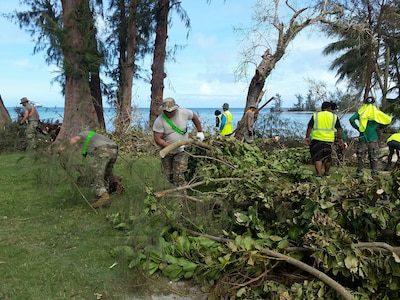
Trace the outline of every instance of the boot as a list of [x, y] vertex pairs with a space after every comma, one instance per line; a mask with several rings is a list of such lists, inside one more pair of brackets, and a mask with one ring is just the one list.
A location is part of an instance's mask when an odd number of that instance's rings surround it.
[[106, 192], [102, 194], [95, 203], [92, 204], [92, 207], [96, 208], [107, 204], [111, 202], [111, 200], [109, 194]]

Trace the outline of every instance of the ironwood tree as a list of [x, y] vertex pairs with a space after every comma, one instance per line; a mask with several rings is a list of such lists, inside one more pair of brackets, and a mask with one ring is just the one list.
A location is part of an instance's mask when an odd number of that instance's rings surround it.
[[88, 0], [62, 0], [62, 4], [64, 31], [62, 46], [64, 61], [65, 83], [65, 94], [64, 117], [63, 124], [58, 138], [67, 138], [72, 136], [83, 129], [92, 130], [100, 128], [99, 122], [91, 92], [90, 77], [91, 73], [90, 64], [96, 64], [96, 59], [98, 68], [103, 60], [97, 54], [97, 47], [93, 47], [93, 41], [94, 43], [93, 34], [94, 27]]
[[169, 18], [170, 11], [173, 10], [176, 12], [187, 29], [190, 30], [190, 19], [186, 12], [181, 5], [181, 1], [175, 0], [158, 0], [154, 11], [156, 25], [154, 47], [153, 60], [151, 68], [152, 72], [151, 83], [151, 99], [149, 117], [150, 129], [160, 112], [159, 107], [162, 103], [164, 88], [164, 80], [167, 76], [165, 69], [165, 63], [169, 56], [174, 56], [174, 51], [170, 52], [167, 49], [168, 29], [170, 25]]
[[26, 11], [16, 11], [10, 18], [16, 20], [22, 29], [30, 32], [35, 41], [34, 54], [40, 51], [46, 51], [46, 63], [55, 64], [60, 70], [61, 75], [57, 76], [57, 81], [61, 84], [63, 93], [65, 97], [64, 104], [64, 116], [63, 125], [58, 138], [68, 138], [83, 129], [105, 129], [100, 81], [100, 66], [104, 62], [103, 55], [98, 49], [96, 29], [94, 23], [94, 16], [88, 0], [55, 1], [41, 0], [26, 0], [22, 1], [30, 8]]

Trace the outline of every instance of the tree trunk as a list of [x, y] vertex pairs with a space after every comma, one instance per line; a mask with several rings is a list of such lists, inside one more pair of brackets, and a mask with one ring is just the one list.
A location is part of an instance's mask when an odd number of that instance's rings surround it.
[[83, 26], [89, 23], [79, 22], [83, 18], [87, 18], [85, 13], [89, 7], [89, 0], [62, 0], [62, 5], [63, 11], [65, 38], [63, 46], [64, 55], [65, 87], [65, 93], [64, 116], [63, 124], [57, 139], [69, 138], [83, 130], [94, 130], [99, 128], [99, 124], [93, 102], [90, 89], [88, 72], [82, 64], [82, 53], [86, 53], [85, 43], [87, 38], [87, 34], [90, 30], [90, 26]]
[[11, 118], [8, 111], [4, 105], [3, 100], [0, 94], [0, 129], [4, 129], [4, 127], [6, 124], [11, 122]]
[[[249, 85], [245, 109], [243, 115], [236, 128], [235, 137], [240, 140], [242, 140], [245, 130], [244, 121], [245, 123], [244, 117], [246, 112], [249, 108], [249, 104], [253, 103], [258, 104], [261, 100], [261, 98], [266, 79], [274, 68], [276, 64], [283, 56], [289, 44], [297, 35], [303, 29], [322, 20], [326, 13], [326, 0], [321, 5], [320, 10], [316, 16], [312, 18], [309, 16], [303, 19], [301, 15], [308, 9], [306, 8], [296, 10], [286, 2], [287, 6], [293, 13], [293, 14], [290, 20], [286, 25], [278, 20], [278, 18], [273, 18], [272, 25], [278, 30], [278, 38], [275, 53], [271, 54], [269, 49], [265, 50], [260, 63], [257, 67], [254, 75]], [[278, 16], [278, 11], [276, 11], [274, 16]]]
[[99, 124], [99, 129], [105, 131], [106, 127], [104, 117], [103, 103], [102, 99], [101, 86], [99, 71], [95, 71], [97, 72], [92, 72], [90, 78], [90, 86], [91, 94], [93, 99], [93, 103], [97, 117]]
[[152, 66], [151, 93], [150, 116], [149, 115], [150, 125], [151, 129], [155, 120], [160, 113], [159, 107], [162, 103], [164, 87], [164, 79], [166, 75], [164, 68], [166, 56], [166, 50], [168, 34], [168, 16], [170, 8], [170, 0], [158, 0], [157, 10], [156, 15], [156, 33], [154, 53]]
[[116, 134], [124, 134], [129, 132], [131, 128], [132, 116], [132, 108], [131, 104], [132, 98], [132, 84], [135, 71], [135, 65], [134, 65], [136, 49], [136, 43], [137, 25], [136, 20], [138, 1], [136, 0], [129, 0], [129, 10], [127, 15], [126, 12], [124, 1], [120, 1], [121, 24], [125, 24], [125, 30], [120, 30], [119, 43], [120, 50], [119, 65], [120, 79], [118, 88], [117, 99], [117, 115], [114, 124]]

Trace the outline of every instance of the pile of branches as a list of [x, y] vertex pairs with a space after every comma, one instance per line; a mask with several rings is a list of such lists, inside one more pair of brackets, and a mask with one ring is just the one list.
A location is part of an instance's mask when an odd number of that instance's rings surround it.
[[[400, 299], [400, 247], [398, 237], [400, 233], [400, 170], [394, 170], [391, 177], [374, 180], [367, 175], [357, 180], [344, 172], [340, 178], [315, 180], [312, 167], [306, 164], [309, 160], [308, 148], [282, 149], [266, 153], [253, 146], [231, 139], [211, 140], [208, 147], [194, 147], [188, 150], [191, 156], [190, 163], [192, 172], [187, 187], [156, 193], [149, 189], [145, 211], [140, 214], [127, 214], [118, 213], [109, 217], [118, 229], [122, 226], [129, 231], [131, 244], [123, 245], [114, 251], [115, 255], [126, 254], [130, 267], [143, 269], [148, 275], [161, 273], [174, 281], [189, 279], [198, 284], [210, 294], [209, 299], [229, 298], [244, 299]], [[143, 232], [144, 222], [152, 225], [152, 236], [145, 241], [134, 240], [138, 224]]]

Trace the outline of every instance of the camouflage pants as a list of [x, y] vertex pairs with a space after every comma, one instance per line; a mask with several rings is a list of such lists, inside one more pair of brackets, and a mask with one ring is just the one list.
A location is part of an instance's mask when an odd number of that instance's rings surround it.
[[118, 156], [118, 150], [116, 146], [114, 147], [106, 145], [108, 146], [102, 146], [97, 148], [91, 156], [91, 164], [94, 174], [94, 192], [96, 196], [100, 197], [103, 193], [108, 192], [109, 183], [113, 176], [113, 168]]
[[364, 166], [364, 162], [366, 158], [367, 154], [370, 162], [371, 173], [372, 177], [378, 175], [378, 164], [379, 148], [378, 141], [373, 142], [369, 142], [359, 141], [357, 147], [357, 156], [358, 160], [357, 171], [356, 171], [358, 175], [362, 175], [362, 170]]
[[29, 121], [27, 125], [26, 126], [25, 133], [27, 145], [27, 150], [31, 150], [36, 148], [37, 146], [37, 134], [36, 127], [38, 127], [38, 121]]
[[187, 169], [188, 165], [188, 155], [184, 152], [177, 152], [179, 153], [169, 154], [165, 157], [161, 159], [162, 170], [167, 180], [171, 183], [176, 186], [182, 186], [186, 183], [184, 174]]
[[247, 132], [249, 131], [247, 129], [244, 133], [244, 140], [245, 142], [250, 144], [254, 143], [254, 132], [253, 130], [253, 135], [251, 135]]

